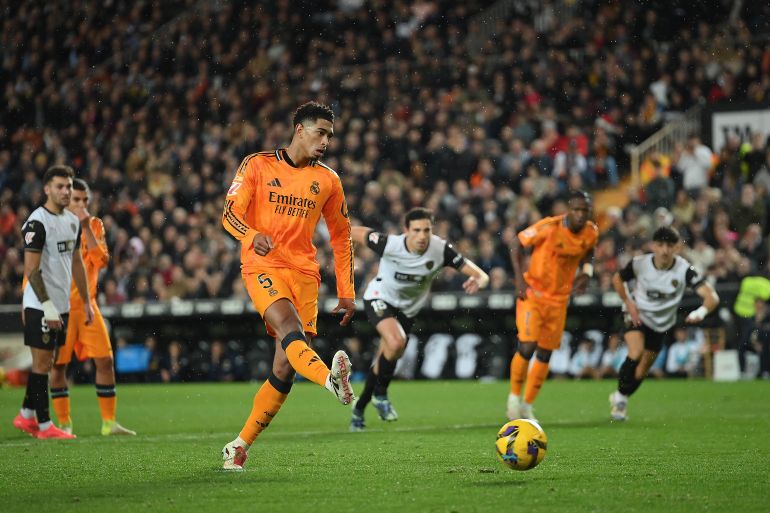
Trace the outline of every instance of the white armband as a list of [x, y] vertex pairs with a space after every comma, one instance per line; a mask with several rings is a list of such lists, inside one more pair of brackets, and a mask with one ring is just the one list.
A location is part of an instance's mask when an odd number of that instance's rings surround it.
[[584, 263], [582, 267], [582, 272], [590, 277], [593, 277], [594, 271], [594, 269], [591, 263]]
[[56, 321], [60, 320], [60, 316], [58, 311], [52, 301], [50, 299], [43, 302], [42, 304], [44, 315], [45, 321]]
[[701, 306], [694, 310], [688, 314], [687, 319], [695, 322], [699, 322], [707, 316], [709, 312], [707, 308], [703, 304]]

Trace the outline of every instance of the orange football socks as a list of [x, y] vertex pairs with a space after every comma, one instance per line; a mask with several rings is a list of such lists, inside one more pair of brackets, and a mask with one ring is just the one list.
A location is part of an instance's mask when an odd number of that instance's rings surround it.
[[117, 401], [115, 384], [102, 385], [98, 383], [95, 384], [102, 421], [114, 421], [116, 417], [116, 405]]
[[51, 388], [52, 405], [57, 417], [59, 425], [70, 425], [71, 421], [70, 414], [71, 414], [70, 405], [70, 399], [68, 389], [69, 388], [66, 387], [62, 388]]
[[529, 363], [529, 360], [523, 358], [519, 352], [517, 351], [511, 361], [510, 368], [510, 378], [511, 394], [518, 396], [520, 395], [524, 380], [526, 376]]
[[291, 332], [282, 340], [281, 344], [291, 365], [297, 373], [309, 380], [323, 387], [325, 386], [330, 372], [328, 368], [314, 350], [307, 345], [304, 334], [300, 332]]
[[528, 404], [532, 404], [535, 400], [540, 390], [540, 389], [548, 374], [549, 364], [541, 361], [535, 358], [527, 378], [524, 401]]
[[263, 430], [268, 427], [273, 418], [275, 417], [286, 399], [292, 387], [292, 383], [279, 380], [275, 375], [271, 373], [267, 380], [260, 388], [254, 397], [252, 410], [239, 436], [242, 440], [251, 445]]

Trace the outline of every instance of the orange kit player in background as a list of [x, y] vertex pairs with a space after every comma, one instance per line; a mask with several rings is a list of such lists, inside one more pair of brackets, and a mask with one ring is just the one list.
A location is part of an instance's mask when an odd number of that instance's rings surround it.
[[[534, 420], [532, 405], [548, 373], [548, 364], [552, 351], [559, 348], [565, 323], [568, 303], [573, 287], [578, 294], [584, 292], [594, 269], [590, 263], [598, 236], [598, 226], [588, 219], [591, 213], [591, 197], [583, 191], [574, 191], [569, 194], [567, 214], [545, 218], [517, 234], [511, 248], [511, 255], [515, 276], [517, 298], [516, 307], [516, 321], [519, 344], [510, 366], [510, 378], [511, 390], [507, 403], [507, 415], [509, 419], [526, 418]], [[522, 248], [533, 247], [532, 253], [527, 272], [523, 273], [525, 255]], [[526, 375], [526, 387], [523, 403], [519, 397]], [[527, 373], [533, 353], [537, 358]], [[582, 263], [581, 273], [576, 277], [576, 271]]]
[[65, 344], [60, 349], [51, 373], [51, 395], [54, 409], [58, 419], [60, 428], [71, 434], [72, 430], [69, 392], [66, 377], [66, 368], [70, 361], [74, 352], [81, 361], [93, 357], [96, 370], [95, 384], [102, 421], [101, 434], [106, 436], [113, 435], [136, 435], [134, 431], [128, 430], [116, 422], [116, 407], [117, 401], [113, 354], [108, 332], [96, 301], [96, 296], [99, 271], [107, 266], [109, 255], [104, 235], [104, 226], [100, 219], [89, 215], [90, 187], [81, 179], [74, 179], [71, 200], [67, 208], [80, 218], [82, 228], [81, 252], [89, 283], [89, 300], [93, 313], [93, 323], [86, 324], [84, 304], [73, 285], [70, 296], [71, 308]]
[[319, 161], [333, 136], [334, 115], [330, 107], [311, 101], [298, 108], [293, 119], [293, 137], [288, 148], [252, 154], [243, 159], [226, 197], [223, 219], [224, 228], [241, 242], [242, 277], [255, 307], [265, 322], [269, 334], [276, 338], [275, 355], [271, 374], [254, 397], [252, 411], [238, 437], [223, 448], [224, 469], [242, 470], [250, 446], [276, 415], [290, 392], [295, 372], [330, 391], [345, 405], [355, 400], [349, 378], [351, 371], [349, 358], [343, 350], [334, 354], [331, 371], [308, 344], [316, 333], [320, 272], [312, 239], [321, 216], [325, 218], [333, 251], [339, 302], [332, 313], [346, 311], [340, 325], [347, 325], [354, 312], [353, 251], [347, 207], [340, 178], [333, 170]]

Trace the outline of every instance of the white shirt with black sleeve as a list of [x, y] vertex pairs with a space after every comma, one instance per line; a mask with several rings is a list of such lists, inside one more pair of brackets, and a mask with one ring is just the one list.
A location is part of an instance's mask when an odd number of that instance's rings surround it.
[[655, 267], [653, 260], [653, 253], [643, 255], [634, 257], [619, 273], [622, 280], [628, 283], [628, 287], [632, 297], [638, 308], [642, 322], [649, 328], [656, 332], [663, 333], [672, 327], [676, 321], [676, 313], [686, 288], [696, 289], [702, 284], [704, 280], [693, 266], [686, 259], [675, 255], [673, 265], [668, 269], [659, 269]]
[[466, 263], [464, 257], [455, 250], [451, 244], [436, 235], [432, 235], [427, 250], [421, 254], [409, 252], [406, 246], [406, 234], [390, 235], [372, 231], [367, 236], [367, 245], [381, 257], [378, 274], [368, 285], [364, 293], [364, 300], [381, 299], [401, 311], [409, 318], [415, 317], [426, 302], [433, 281], [444, 267], [451, 267], [458, 270]]
[[[60, 214], [54, 214], [42, 206], [32, 212], [22, 228], [25, 251], [42, 253], [40, 267], [43, 280], [50, 299], [60, 314], [68, 313], [70, 308], [70, 294], [72, 278], [72, 260], [74, 252], [80, 248], [81, 232], [80, 222], [76, 215], [66, 209]], [[23, 308], [43, 310], [42, 304], [28, 281], [23, 291]]]

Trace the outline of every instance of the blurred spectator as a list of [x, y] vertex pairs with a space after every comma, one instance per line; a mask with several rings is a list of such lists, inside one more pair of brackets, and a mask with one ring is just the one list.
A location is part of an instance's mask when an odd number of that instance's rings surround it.
[[698, 135], [694, 134], [689, 137], [685, 146], [678, 148], [675, 157], [676, 166], [679, 172], [682, 176], [683, 187], [692, 197], [696, 196], [699, 190], [707, 186], [709, 181], [709, 172], [712, 166], [712, 153], [710, 149], [701, 143]]
[[628, 353], [620, 334], [613, 333], [608, 336], [607, 347], [602, 354], [600, 366], [597, 371], [597, 378], [617, 378], [620, 367], [625, 360]]
[[579, 341], [577, 350], [571, 357], [569, 368], [569, 372], [574, 379], [587, 379], [594, 378], [597, 369], [593, 360], [593, 349], [594, 343], [589, 337], [584, 337]]
[[680, 189], [676, 191], [674, 203], [670, 209], [675, 220], [679, 224], [684, 226], [688, 225], [692, 222], [695, 212], [695, 202], [689, 197], [684, 189]]
[[160, 382], [163, 380], [162, 369], [162, 360], [157, 345], [157, 340], [154, 336], [149, 336], [145, 339], [144, 346], [149, 354], [146, 378], [147, 382]]
[[647, 210], [651, 212], [659, 208], [671, 209], [674, 203], [675, 189], [674, 181], [664, 173], [663, 167], [659, 160], [653, 159], [652, 164], [654, 172], [652, 180], [645, 185], [645, 205]]
[[667, 376], [683, 378], [693, 376], [700, 361], [701, 354], [700, 347], [697, 340], [688, 337], [688, 330], [683, 327], [677, 327], [674, 331], [674, 338], [669, 347], [665, 367]]
[[737, 249], [744, 255], [749, 258], [750, 261], [755, 264], [758, 269], [765, 268], [768, 255], [768, 247], [762, 234], [762, 227], [758, 224], [750, 224], [744, 232], [737, 245]]
[[576, 175], [580, 177], [583, 182], [587, 187], [592, 189], [596, 183], [596, 177], [593, 173], [593, 169], [589, 169], [586, 158], [578, 152], [576, 140], [571, 140], [566, 150], [558, 152], [555, 157], [553, 167], [553, 175], [558, 181], [560, 190], [566, 190], [569, 182], [569, 178]]
[[733, 227], [739, 235], [743, 235], [749, 225], [756, 224], [761, 227], [765, 226], [766, 209], [763, 201], [756, 197], [754, 186], [751, 184], [745, 184], [741, 189], [740, 200], [731, 207], [730, 212], [730, 217]]
[[164, 383], [175, 382], [182, 382], [187, 381], [189, 369], [189, 361], [184, 353], [184, 349], [181, 343], [176, 340], [169, 342], [167, 352], [162, 358], [160, 362], [160, 369], [161, 379]]
[[208, 367], [207, 378], [208, 381], [234, 381], [236, 378], [236, 366], [232, 357], [228, 352], [224, 343], [220, 340], [216, 340], [211, 343], [209, 359], [204, 363]]
[[561, 341], [559, 348], [551, 353], [551, 358], [549, 362], [549, 377], [553, 379], [567, 378], [570, 374], [571, 346], [572, 334], [565, 330], [562, 334]]

